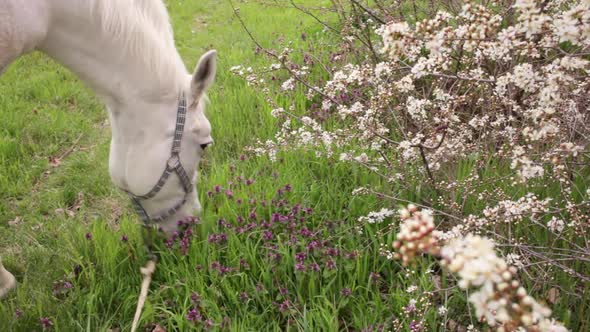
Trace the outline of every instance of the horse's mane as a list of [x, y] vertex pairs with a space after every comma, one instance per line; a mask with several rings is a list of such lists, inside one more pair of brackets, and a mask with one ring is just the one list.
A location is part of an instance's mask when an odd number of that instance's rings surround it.
[[187, 72], [183, 62], [175, 48], [173, 32], [167, 10], [162, 0], [90, 0], [91, 17], [96, 19], [104, 34], [108, 34], [126, 55], [145, 65], [154, 79], [158, 79], [161, 85], [168, 87], [177, 93], [181, 88]]

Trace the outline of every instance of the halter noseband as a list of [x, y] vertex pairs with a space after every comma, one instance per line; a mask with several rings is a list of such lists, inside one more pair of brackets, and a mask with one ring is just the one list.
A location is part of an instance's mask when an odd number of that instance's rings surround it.
[[[174, 137], [170, 157], [167, 161], [166, 166], [161, 176], [155, 186], [146, 194], [138, 196], [128, 192], [132, 202], [145, 227], [149, 227], [162, 221], [178, 212], [187, 201], [189, 196], [194, 189], [194, 184], [189, 177], [180, 160], [181, 142], [183, 134], [186, 117], [187, 101], [184, 93], [180, 96], [177, 110], [176, 125]], [[185, 193], [183, 198], [171, 208], [155, 216], [150, 216], [141, 204], [141, 200], [147, 200], [153, 198], [162, 188], [170, 176], [174, 172], [177, 174]]]

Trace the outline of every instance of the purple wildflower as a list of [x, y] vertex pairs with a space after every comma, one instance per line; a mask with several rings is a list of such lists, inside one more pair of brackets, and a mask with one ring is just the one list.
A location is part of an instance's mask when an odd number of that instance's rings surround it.
[[219, 219], [217, 223], [220, 228], [228, 228], [229, 223], [227, 223], [227, 222], [224, 218], [220, 218], [222, 219]]
[[324, 253], [329, 256], [334, 257], [338, 256], [339, 254], [339, 250], [337, 248], [331, 247], [329, 247], [325, 249]]
[[263, 237], [264, 241], [271, 241], [273, 239], [273, 235], [272, 231], [267, 230], [263, 232]]
[[194, 308], [187, 313], [186, 317], [188, 321], [195, 322], [199, 322], [202, 320], [202, 316], [198, 310]]
[[305, 270], [305, 264], [301, 263], [296, 263], [295, 266], [295, 270], [297, 271], [301, 271]]
[[309, 270], [312, 271], [316, 272], [320, 271], [320, 266], [316, 263], [314, 262], [309, 265]]
[[351, 259], [349, 260], [357, 259], [355, 258], [359, 255], [358, 251], [354, 250], [355, 251], [351, 251], [351, 252], [346, 254], [346, 258]]
[[288, 295], [289, 293], [287, 288], [285, 287], [279, 287], [279, 293], [284, 296]]
[[54, 324], [53, 323], [50, 319], [46, 317], [42, 317], [41, 319], [40, 317], [40, 322], [43, 329], [47, 329], [52, 328]]
[[213, 263], [212, 261], [210, 268], [215, 270], [219, 270], [221, 266], [221, 265], [218, 261], [214, 261]]
[[243, 259], [240, 259], [239, 266], [240, 264], [240, 268], [242, 268], [246, 270], [249, 270], [250, 269], [250, 265]]
[[270, 259], [276, 262], [278, 262], [280, 261], [282, 257], [281, 254], [273, 252], [269, 252], [268, 256], [269, 256]]
[[184, 256], [186, 256], [188, 252], [188, 251], [191, 241], [192, 233], [193, 235], [192, 229], [187, 229], [184, 234], [184, 236], [181, 241], [181, 254]]
[[227, 316], [223, 317], [220, 327], [222, 331], [223, 330], [229, 329], [231, 323], [231, 319], [228, 317]]
[[230, 189], [227, 189], [225, 192], [226, 196], [231, 199], [231, 197], [232, 199], [234, 195], [233, 193]]
[[313, 251], [313, 250], [318, 248], [322, 245], [319, 242], [314, 240], [315, 241], [310, 242], [307, 246], [308, 251]]
[[325, 262], [325, 265], [326, 269], [331, 270], [332, 270], [336, 269], [336, 262], [334, 260], [330, 259], [329, 260]]
[[369, 276], [370, 280], [374, 283], [376, 283], [380, 280], [381, 276], [379, 273], [371, 272]]
[[23, 317], [24, 313], [23, 311], [17, 308], [16, 307], [14, 314], [15, 318], [18, 319], [22, 317]]
[[403, 309], [405, 313], [410, 314], [415, 312], [417, 308], [416, 309], [415, 301], [413, 300]]
[[190, 298], [192, 303], [196, 305], [197, 304], [200, 302], [201, 298], [200, 294], [196, 292], [193, 292]]
[[227, 242], [228, 238], [227, 234], [223, 233], [218, 233], [220, 234], [210, 234], [208, 237], [208, 241], [209, 243], [222, 244], [226, 242]]
[[305, 252], [298, 252], [300, 253], [296, 253], [295, 257], [296, 261], [301, 263], [302, 262], [306, 259], [307, 255]]
[[240, 299], [240, 301], [245, 302], [249, 300], [249, 296], [247, 292], [243, 291], [245, 292], [241, 292], [239, 297]]
[[126, 235], [122, 235], [120, 239], [121, 241], [125, 243], [128, 242], [128, 237]]
[[89, 232], [88, 231], [85, 235], [85, 238], [88, 240], [92, 240], [92, 234]]
[[305, 237], [310, 237], [314, 234], [311, 231], [306, 228], [302, 228], [304, 229], [301, 229], [300, 234]]
[[278, 307], [279, 307], [279, 311], [282, 313], [288, 310], [289, 310], [292, 305], [292, 303], [288, 300], [290, 299], [286, 299], [281, 303], [280, 303]]
[[351, 289], [349, 288], [344, 288], [342, 289], [341, 289], [340, 293], [343, 297], [347, 297], [351, 295], [352, 293]]
[[421, 323], [414, 320], [412, 320], [409, 325], [409, 328], [411, 332], [419, 332], [423, 330], [422, 324]]

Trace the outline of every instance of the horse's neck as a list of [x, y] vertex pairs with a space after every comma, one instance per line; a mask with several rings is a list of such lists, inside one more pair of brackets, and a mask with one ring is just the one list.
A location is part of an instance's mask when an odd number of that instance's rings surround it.
[[[58, 0], [53, 2], [53, 19], [45, 40], [39, 48], [74, 72], [84, 81], [110, 106], [128, 103], [139, 96], [150, 98], [161, 96], [168, 98], [170, 94], [176, 94], [179, 87], [173, 78], [184, 77], [187, 73], [178, 54], [174, 48], [167, 48], [168, 52], [164, 57], [170, 61], [164, 70], [168, 70], [166, 75], [157, 75], [156, 68], [150, 68], [148, 62], [134, 57], [121, 49], [128, 47], [117, 41], [117, 37], [103, 31], [96, 17], [91, 17], [92, 10], [85, 8], [84, 2], [72, 6], [69, 0]], [[145, 53], [157, 50], [159, 45], [147, 45]], [[143, 31], [133, 31], [139, 35]], [[155, 38], [154, 43], [159, 42]], [[143, 54], [137, 54], [140, 58]], [[157, 79], [163, 77], [169, 79]]]
[[[153, 185], [153, 174], [157, 174], [168, 157], [174, 131], [178, 93], [182, 90], [187, 90], [190, 83], [190, 77], [171, 40], [162, 41], [157, 37], [164, 38], [165, 34], [154, 36], [155, 27], [146, 26], [146, 31], [142, 31], [141, 26], [133, 26], [133, 34], [149, 34], [142, 41], [140, 52], [129, 52], [128, 45], [122, 44], [120, 37], [111, 32], [105, 30], [100, 21], [88, 6], [89, 1], [51, 0], [52, 18], [45, 40], [38, 48], [60, 62], [79, 76], [103, 100], [109, 111], [112, 136], [109, 166], [112, 180], [120, 187], [128, 190], [133, 189], [139, 193], [149, 189], [148, 185]], [[144, 55], [151, 55], [160, 50], [166, 53], [162, 55], [163, 63], [150, 67], [150, 61], [140, 58]], [[113, 0], [113, 4], [120, 5], [125, 1]], [[145, 164], [140, 166], [139, 161]], [[118, 22], [124, 24], [125, 20]], [[129, 170], [142, 170], [136, 172]], [[140, 186], [146, 184], [145, 188]]]

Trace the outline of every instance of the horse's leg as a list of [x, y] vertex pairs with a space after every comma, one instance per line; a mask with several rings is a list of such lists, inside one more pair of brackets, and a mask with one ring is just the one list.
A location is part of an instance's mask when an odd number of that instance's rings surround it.
[[[11, 48], [10, 42], [7, 37], [7, 30], [2, 30], [0, 25], [0, 76], [12, 61], [17, 57], [16, 51], [12, 46]], [[13, 275], [5, 269], [2, 263], [1, 256], [0, 259], [0, 300], [12, 289], [16, 287], [16, 281]]]
[[[5, 19], [4, 22], [0, 22], [0, 77], [10, 63], [18, 56], [16, 49], [13, 44], [12, 31], [6, 23]], [[2, 263], [1, 256], [0, 259], [0, 300], [12, 289], [16, 287], [16, 281], [13, 275], [5, 269]], [[0, 8], [0, 19], [8, 15], [7, 11]]]
[[17, 0], [4, 0], [0, 2], [0, 76], [10, 63], [23, 54], [33, 51], [45, 40], [49, 27], [50, 7], [48, 4], [49, 0], [30, 0], [23, 3]]
[[8, 271], [3, 267], [0, 257], [0, 299], [1, 299], [11, 290], [16, 287], [16, 280], [14, 276]]
[[[16, 0], [2, 0], [0, 3], [0, 76], [12, 61], [20, 56], [34, 50], [46, 37], [49, 25], [49, 9], [48, 0], [34, 0], [23, 2]], [[4, 268], [0, 256], [0, 299], [4, 297], [9, 291], [16, 287], [16, 280], [12, 274]]]

